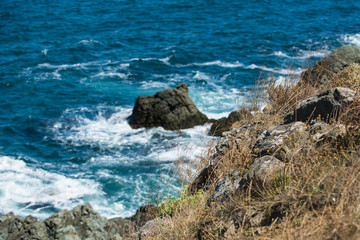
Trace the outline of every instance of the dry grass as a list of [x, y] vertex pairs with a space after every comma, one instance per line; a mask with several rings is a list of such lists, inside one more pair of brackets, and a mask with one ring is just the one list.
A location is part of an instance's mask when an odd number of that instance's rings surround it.
[[[254, 112], [253, 117], [247, 118], [232, 127], [240, 127], [251, 123], [249, 128], [235, 136], [224, 155], [218, 156], [215, 168], [217, 179], [213, 179], [207, 190], [195, 201], [181, 201], [174, 212], [170, 215], [163, 215], [146, 238], [151, 239], [351, 239], [358, 240], [360, 236], [360, 125], [358, 114], [360, 106], [360, 101], [355, 101], [333, 125], [341, 123], [346, 124], [347, 134], [340, 139], [333, 139], [321, 144], [317, 143], [311, 136], [306, 142], [290, 145], [291, 161], [287, 162], [285, 170], [278, 174], [272, 185], [265, 188], [250, 187], [247, 191], [233, 196], [230, 201], [208, 206], [207, 200], [219, 179], [236, 169], [241, 169], [245, 174], [255, 157], [251, 150], [262, 131], [273, 125], [277, 126], [282, 124], [283, 117], [301, 101], [318, 93], [327, 87], [344, 86], [359, 91], [359, 85], [360, 65], [351, 65], [339, 74], [326, 86], [316, 86], [308, 84], [298, 85], [290, 76], [281, 84], [277, 84], [274, 77], [259, 82], [252, 101], [250, 105], [252, 109], [260, 109], [259, 102], [265, 102], [271, 106], [267, 112]], [[311, 133], [311, 126], [307, 126], [307, 132]]]

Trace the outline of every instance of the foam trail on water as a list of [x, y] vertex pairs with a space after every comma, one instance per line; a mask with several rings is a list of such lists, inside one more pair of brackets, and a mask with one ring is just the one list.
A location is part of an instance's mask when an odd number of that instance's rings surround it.
[[72, 208], [79, 204], [83, 204], [85, 199], [92, 198], [102, 197], [103, 193], [98, 183], [92, 180], [86, 179], [77, 179], [61, 175], [57, 173], [49, 172], [40, 168], [34, 168], [29, 166], [22, 160], [7, 156], [1, 156], [0, 159], [0, 212], [4, 214], [10, 211], [14, 211], [17, 214], [24, 216], [30, 214], [42, 218], [47, 217], [54, 207], [56, 209]]
[[291, 56], [281, 51], [276, 51], [272, 54], [275, 56], [281, 57], [283, 58], [296, 59], [307, 59], [311, 57], [321, 58], [325, 56], [327, 53], [327, 51], [326, 50], [312, 51], [308, 51], [300, 50], [298, 54], [299, 55]]
[[360, 46], [360, 33], [356, 33], [358, 34], [345, 34], [341, 36], [343, 42], [350, 44], [354, 44], [355, 45]]

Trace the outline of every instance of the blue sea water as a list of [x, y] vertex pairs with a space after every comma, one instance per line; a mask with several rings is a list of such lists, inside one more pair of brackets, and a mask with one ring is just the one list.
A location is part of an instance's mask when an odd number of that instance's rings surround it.
[[[211, 118], [221, 118], [245, 102], [260, 74], [264, 75], [275, 73], [279, 81], [288, 75], [299, 76], [306, 66], [343, 44], [360, 44], [360, 2], [347, 0], [296, 1], [292, 0], [262, 1], [195, 0], [191, 1], [175, 0], [109, 0], [49, 1], [1, 0], [0, 8], [0, 215], [12, 211], [21, 216], [31, 214], [42, 219], [63, 208], [71, 208], [78, 204], [90, 202], [96, 210], [106, 217], [129, 216], [156, 194], [175, 194], [181, 187], [175, 173], [180, 158], [189, 163], [186, 168], [192, 172], [192, 163], [206, 150], [211, 138], [206, 135], [209, 124], [181, 131], [166, 131], [161, 128], [132, 130], [125, 119], [131, 112], [137, 95], [150, 95], [165, 88], [171, 88], [184, 81], [190, 86], [190, 95], [201, 111]], [[294, 69], [287, 70], [291, 63]]]

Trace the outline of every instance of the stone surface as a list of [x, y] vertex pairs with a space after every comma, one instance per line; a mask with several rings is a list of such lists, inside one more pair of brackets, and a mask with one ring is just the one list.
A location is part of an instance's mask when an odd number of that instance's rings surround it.
[[[43, 221], [38, 221], [35, 217], [29, 216], [25, 219], [15, 216], [12, 212], [0, 218], [0, 239], [12, 240], [13, 239], [61, 239], [68, 240], [87, 239], [112, 239], [117, 240], [122, 239], [120, 232], [121, 231], [111, 230], [108, 220], [93, 210], [90, 204], [83, 205], [79, 205], [72, 210], [63, 210], [51, 216]], [[118, 223], [119, 225], [119, 221], [114, 221]]]
[[336, 49], [330, 54], [324, 58], [319, 61], [315, 63], [314, 67], [310, 68], [301, 74], [301, 82], [303, 83], [320, 84], [324, 84], [328, 82], [338, 73], [343, 69], [353, 63], [360, 63], [360, 48], [356, 46], [352, 45], [346, 45]]
[[142, 206], [137, 210], [135, 215], [129, 218], [129, 219], [135, 223], [136, 228], [141, 228], [146, 222], [151, 220], [157, 217], [158, 215], [158, 209], [155, 205], [151, 204]]
[[295, 143], [301, 141], [307, 137], [306, 126], [303, 122], [296, 122], [292, 123], [275, 127], [275, 126], [269, 128], [262, 133], [256, 142], [253, 148], [254, 154], [260, 157], [266, 155], [273, 155], [281, 160], [285, 161], [288, 153], [288, 148], [287, 146]]
[[202, 125], [208, 121], [207, 117], [199, 111], [191, 99], [188, 94], [188, 86], [184, 83], [177, 86], [173, 90], [168, 89], [158, 92], [152, 96], [141, 96], [137, 98], [132, 114], [129, 118], [129, 123], [132, 128], [139, 128], [143, 127], [147, 128], [156, 127], [162, 127], [167, 130], [174, 130], [191, 128], [197, 125]]
[[285, 163], [284, 163], [278, 159], [272, 156], [267, 155], [260, 158], [255, 159], [253, 163], [250, 167], [246, 174], [244, 175], [243, 180], [244, 184], [248, 184], [252, 183], [253, 185], [257, 184], [256, 185], [261, 187], [263, 186], [267, 186], [273, 184], [275, 178], [277, 173], [282, 169], [285, 167]]
[[249, 185], [251, 183], [257, 184], [257, 186], [264, 186], [272, 184], [274, 181], [276, 173], [282, 169], [286, 165], [278, 159], [272, 156], [265, 156], [260, 158], [256, 158], [253, 163], [245, 174], [240, 170], [235, 170], [229, 174], [224, 177], [221, 181], [219, 181], [210, 197], [207, 202], [210, 206], [214, 202], [222, 202], [228, 200], [232, 196], [246, 189]]
[[210, 129], [209, 134], [213, 136], [222, 136], [222, 134], [223, 132], [231, 130], [232, 125], [236, 122], [241, 120], [241, 119], [252, 115], [251, 114], [249, 111], [245, 110], [240, 110], [242, 111], [237, 111], [231, 112], [227, 118], [223, 118], [214, 121]]
[[307, 99], [299, 103], [296, 107], [294, 111], [289, 113], [285, 118], [285, 123], [291, 123], [289, 122], [299, 121], [306, 122], [312, 119], [318, 118], [326, 121], [332, 118], [336, 119], [339, 115], [343, 109], [353, 102], [356, 94], [356, 92], [350, 89], [346, 88], [341, 88], [340, 87], [326, 90], [315, 96]]

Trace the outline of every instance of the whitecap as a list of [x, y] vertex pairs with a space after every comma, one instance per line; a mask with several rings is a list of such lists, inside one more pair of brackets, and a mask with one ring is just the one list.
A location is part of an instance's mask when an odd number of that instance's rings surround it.
[[57, 69], [63, 69], [84, 68], [90, 66], [104, 66], [113, 63], [111, 60], [107, 60], [105, 61], [95, 61], [82, 63], [70, 64], [65, 64], [55, 65], [48, 63], [42, 63], [37, 65], [37, 68]]
[[141, 88], [145, 89], [158, 88], [163, 88], [161, 89], [169, 88], [169, 85], [168, 84], [163, 82], [149, 81], [142, 81], [141, 84]]
[[87, 45], [96, 43], [94, 44], [100, 44], [101, 42], [97, 40], [89, 39], [86, 39], [79, 41], [78, 44], [82, 44]]
[[341, 35], [342, 41], [349, 44], [353, 44], [359, 46], [360, 46], [360, 33], [356, 33], [358, 34], [347, 34]]
[[320, 58], [324, 57], [327, 53], [327, 50], [325, 49], [321, 49], [323, 50], [314, 51], [306, 50], [308, 51], [302, 50], [300, 50], [297, 55], [293, 56], [291, 56], [281, 51], [275, 51], [273, 54], [273, 55], [284, 58], [295, 59], [307, 59], [313, 57]]
[[285, 75], [299, 75], [306, 69], [301, 68], [291, 69], [282, 69], [272, 68], [264, 66], [260, 66], [255, 64], [252, 64], [245, 67], [247, 69], [259, 69], [264, 71], [271, 72], [278, 74]]
[[170, 61], [171, 56], [167, 56], [169, 57], [161, 58], [132, 58], [127, 61], [158, 61], [170, 66], [171, 65], [169, 61]]
[[194, 76], [193, 77], [194, 79], [203, 80], [210, 80], [210, 76], [202, 72], [198, 71], [196, 71]]
[[46, 56], [48, 51], [48, 49], [43, 49], [41, 52], [42, 57], [43, 56]]
[[198, 66], [218, 66], [226, 68], [233, 68], [244, 67], [244, 64], [237, 61], [233, 63], [229, 62], [219, 61], [221, 60], [217, 60], [213, 61], [200, 63], [196, 63], [184, 64], [186, 65], [177, 64], [176, 67], [181, 67]]
[[117, 77], [122, 79], [126, 79], [128, 78], [130, 74], [128, 72], [128, 74], [117, 72], [101, 72], [99, 73], [94, 76], [91, 77], [102, 77], [100, 78], [107, 77], [112, 77], [110, 78]]
[[56, 209], [72, 208], [78, 204], [83, 204], [85, 197], [96, 198], [101, 197], [103, 193], [98, 183], [88, 179], [77, 179], [60, 175], [62, 174], [47, 171], [40, 168], [34, 168], [29, 166], [22, 160], [6, 156], [0, 157], [0, 213], [6, 213], [13, 210], [16, 214], [24, 216], [30, 214], [40, 218], [44, 218], [48, 216], [49, 212], [40, 210], [46, 210], [46, 208], [58, 208]]

